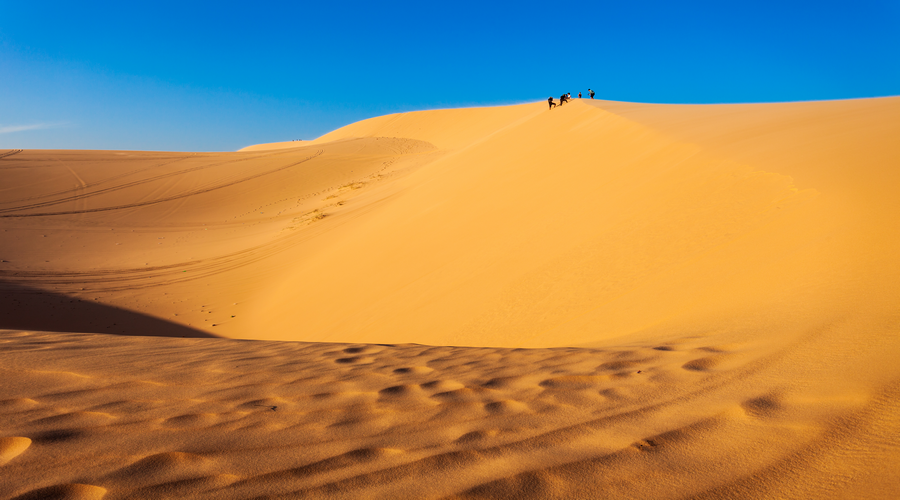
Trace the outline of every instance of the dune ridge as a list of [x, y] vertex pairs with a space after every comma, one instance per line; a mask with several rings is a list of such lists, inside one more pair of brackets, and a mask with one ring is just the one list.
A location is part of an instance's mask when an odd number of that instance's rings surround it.
[[404, 113], [364, 120], [310, 141], [257, 145], [232, 153], [0, 150], [0, 300], [0, 411], [6, 424], [0, 437], [1, 498], [574, 498], [896, 498], [898, 492], [900, 356], [900, 246], [899, 97], [843, 101], [739, 105], [663, 105], [577, 100], [548, 112], [545, 104]]

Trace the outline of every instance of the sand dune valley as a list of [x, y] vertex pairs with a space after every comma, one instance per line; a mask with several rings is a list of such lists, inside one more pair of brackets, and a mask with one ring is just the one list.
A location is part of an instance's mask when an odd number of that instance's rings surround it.
[[837, 101], [730, 105], [654, 105], [584, 99], [548, 111], [546, 102], [502, 107], [423, 111], [383, 116], [348, 125], [315, 140], [255, 145], [231, 153], [0, 149], [0, 499], [580, 498], [665, 499], [698, 498], [900, 498], [900, 97]]

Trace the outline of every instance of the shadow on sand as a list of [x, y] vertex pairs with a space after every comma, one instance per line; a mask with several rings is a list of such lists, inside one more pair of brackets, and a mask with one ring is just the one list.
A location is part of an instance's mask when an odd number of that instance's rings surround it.
[[6, 329], [90, 333], [101, 333], [134, 336], [153, 336], [199, 338], [219, 338], [213, 335], [202, 331], [136, 312], [20, 285], [0, 280], [0, 329]]

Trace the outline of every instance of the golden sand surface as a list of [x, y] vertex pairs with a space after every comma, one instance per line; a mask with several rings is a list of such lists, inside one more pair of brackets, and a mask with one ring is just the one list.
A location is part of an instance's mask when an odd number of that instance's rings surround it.
[[900, 97], [841, 101], [742, 105], [655, 105], [579, 99], [549, 112], [544, 104], [402, 113], [357, 122], [315, 140], [252, 146], [235, 153], [0, 150], [0, 498], [898, 498], [900, 492], [900, 232]]

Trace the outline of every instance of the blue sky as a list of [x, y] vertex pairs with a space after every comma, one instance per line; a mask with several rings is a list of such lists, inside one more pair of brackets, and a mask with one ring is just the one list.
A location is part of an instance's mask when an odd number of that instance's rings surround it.
[[140, 149], [145, 150], [227, 151], [255, 143], [311, 138], [360, 119], [399, 111], [528, 102], [592, 88], [604, 99], [668, 103], [758, 102], [857, 98], [900, 94], [900, 0], [841, 2], [754, 1], [610, 2], [227, 2], [53, 2], [0, 0], [0, 148]]

